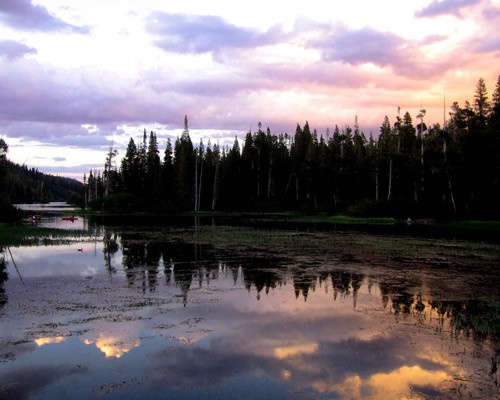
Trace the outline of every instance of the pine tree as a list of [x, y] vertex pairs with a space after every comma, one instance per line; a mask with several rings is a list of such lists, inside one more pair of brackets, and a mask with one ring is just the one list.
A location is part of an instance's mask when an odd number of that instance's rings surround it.
[[500, 74], [497, 79], [495, 90], [492, 97], [492, 105], [494, 108], [500, 106]]
[[124, 189], [127, 192], [139, 195], [140, 191], [140, 187], [138, 184], [140, 179], [139, 170], [138, 150], [134, 141], [133, 138], [130, 138], [127, 148], [126, 153], [122, 160], [121, 165], [121, 172]]
[[480, 126], [484, 126], [487, 118], [490, 112], [491, 105], [488, 99], [486, 85], [483, 79], [484, 78], [480, 78], [476, 86], [476, 91], [474, 99], [474, 110], [479, 120]]
[[159, 194], [160, 179], [161, 169], [161, 163], [160, 159], [156, 134], [151, 130], [149, 137], [148, 146], [146, 154], [146, 162], [145, 191], [148, 195], [154, 199], [156, 199]]
[[191, 206], [195, 197], [193, 188], [194, 184], [194, 171], [195, 167], [194, 150], [189, 134], [188, 118], [185, 115], [184, 122], [184, 129], [181, 137], [176, 141], [175, 146], [174, 184], [175, 192], [177, 197], [176, 201], [179, 206], [184, 209], [192, 209]]
[[8, 150], [8, 146], [4, 139], [0, 138], [0, 208], [3, 210], [4, 205], [9, 202], [9, 195], [7, 189], [7, 177], [8, 171], [5, 163], [7, 155]]
[[164, 154], [163, 162], [162, 166], [161, 181], [162, 182], [161, 187], [162, 200], [168, 207], [172, 207], [174, 199], [174, 163], [173, 154], [172, 143], [170, 138], [168, 138]]

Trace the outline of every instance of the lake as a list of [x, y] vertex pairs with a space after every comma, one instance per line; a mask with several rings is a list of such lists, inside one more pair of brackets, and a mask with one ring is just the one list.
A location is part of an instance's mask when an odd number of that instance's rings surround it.
[[[0, 256], [0, 398], [5, 399], [214, 399], [400, 399], [500, 398], [497, 364], [500, 359], [500, 253], [498, 244], [445, 239], [296, 227], [278, 229], [229, 225], [213, 221], [200, 224], [108, 224], [78, 216], [79, 229], [89, 229], [89, 237], [49, 246], [6, 248]], [[60, 218], [43, 222], [60, 226]]]

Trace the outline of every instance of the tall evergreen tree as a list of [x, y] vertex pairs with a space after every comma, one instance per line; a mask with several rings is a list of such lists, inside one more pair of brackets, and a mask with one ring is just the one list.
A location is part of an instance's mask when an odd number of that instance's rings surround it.
[[194, 173], [195, 168], [194, 149], [189, 133], [188, 119], [185, 115], [184, 122], [184, 129], [180, 138], [176, 140], [175, 147], [174, 185], [176, 196], [176, 202], [182, 209], [191, 209], [194, 202]]
[[484, 126], [490, 111], [490, 103], [488, 99], [487, 90], [485, 82], [481, 77], [476, 86], [476, 91], [474, 99], [474, 110], [478, 118], [480, 126]]
[[171, 139], [168, 137], [164, 153], [161, 176], [161, 190], [162, 200], [166, 207], [172, 208], [175, 200], [174, 195], [174, 157]]
[[7, 173], [6, 158], [8, 150], [8, 146], [4, 139], [0, 138], [0, 209], [3, 210], [4, 206], [10, 202], [10, 200], [7, 185]]
[[138, 195], [141, 191], [141, 188], [139, 184], [140, 180], [139, 162], [138, 155], [138, 150], [134, 141], [133, 138], [130, 138], [125, 155], [121, 162], [121, 171], [124, 190], [127, 192]]
[[160, 184], [161, 168], [161, 164], [156, 134], [151, 130], [149, 137], [147, 150], [146, 155], [146, 168], [145, 185], [146, 183], [145, 191], [148, 195], [150, 197], [156, 200], [159, 194]]

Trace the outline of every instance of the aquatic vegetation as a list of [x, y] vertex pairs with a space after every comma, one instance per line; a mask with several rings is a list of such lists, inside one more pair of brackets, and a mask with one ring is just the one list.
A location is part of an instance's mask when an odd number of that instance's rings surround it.
[[34, 225], [8, 224], [4, 223], [0, 225], [0, 246], [22, 246], [53, 245], [74, 242], [76, 239], [81, 240], [92, 236], [90, 232], [86, 230], [74, 230], [53, 228], [41, 227]]

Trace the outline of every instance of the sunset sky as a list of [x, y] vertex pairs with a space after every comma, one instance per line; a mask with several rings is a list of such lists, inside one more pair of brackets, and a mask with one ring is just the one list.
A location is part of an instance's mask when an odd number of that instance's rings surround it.
[[0, 135], [9, 145], [8, 157], [15, 162], [37, 168], [41, 171], [80, 179], [91, 168], [101, 168], [111, 140], [122, 157], [129, 138], [140, 139], [143, 129], [156, 131], [162, 153], [168, 136], [174, 140], [182, 132], [184, 115], [188, 115], [193, 142], [231, 144], [237, 135], [241, 140], [249, 129], [255, 132], [259, 121], [274, 133], [294, 133], [297, 122], [302, 126], [306, 122], [321, 135], [337, 126], [353, 125], [356, 115], [363, 133], [377, 135], [385, 114], [394, 122], [398, 106], [415, 119], [421, 106], [427, 110], [426, 124], [442, 123], [452, 102], [473, 101], [476, 84], [480, 76], [485, 80], [490, 98], [499, 75], [500, 37], [500, 0], [432, 0], [326, 1], [312, 0], [299, 2], [271, 1], [231, 2], [223, 0], [120, 0], [1, 0], [0, 5]]

